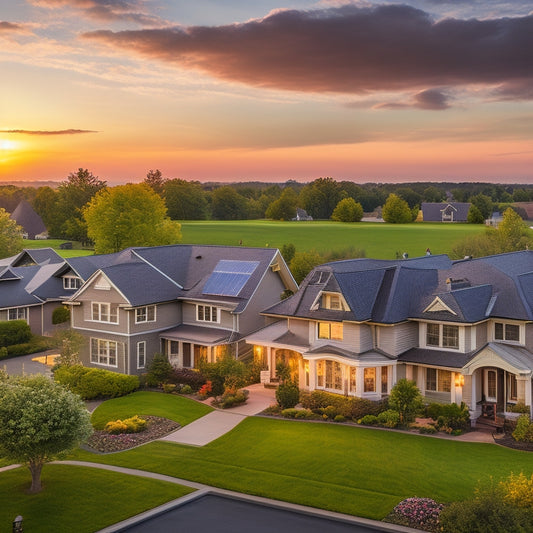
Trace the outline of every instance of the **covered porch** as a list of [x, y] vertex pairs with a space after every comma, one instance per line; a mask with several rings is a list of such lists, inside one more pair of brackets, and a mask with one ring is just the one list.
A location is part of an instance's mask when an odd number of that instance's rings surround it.
[[463, 368], [461, 372], [464, 378], [463, 401], [468, 405], [472, 419], [493, 420], [499, 424], [501, 419], [517, 416], [514, 410], [515, 406], [521, 404], [529, 407], [530, 416], [533, 416], [532, 405], [532, 394], [533, 358], [531, 353], [523, 347], [497, 343], [489, 343], [472, 358]]

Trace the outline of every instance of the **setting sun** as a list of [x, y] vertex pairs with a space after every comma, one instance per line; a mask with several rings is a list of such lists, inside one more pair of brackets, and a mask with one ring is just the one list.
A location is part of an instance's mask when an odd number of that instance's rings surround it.
[[13, 150], [17, 148], [17, 143], [13, 141], [5, 139], [0, 139], [0, 150], [5, 151]]

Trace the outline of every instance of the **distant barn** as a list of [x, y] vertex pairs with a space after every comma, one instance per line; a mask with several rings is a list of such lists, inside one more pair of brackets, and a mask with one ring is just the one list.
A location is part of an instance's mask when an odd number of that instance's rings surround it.
[[25, 200], [22, 199], [10, 216], [19, 225], [23, 228], [23, 237], [29, 239], [47, 239], [47, 229], [41, 217], [37, 214], [29, 203]]
[[421, 208], [423, 215], [423, 221], [428, 222], [466, 222], [471, 203], [453, 202], [433, 203], [425, 202], [421, 204]]

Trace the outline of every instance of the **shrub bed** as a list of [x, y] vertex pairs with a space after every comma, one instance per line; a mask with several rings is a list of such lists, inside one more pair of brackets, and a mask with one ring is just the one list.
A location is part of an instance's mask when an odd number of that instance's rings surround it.
[[26, 343], [31, 340], [32, 335], [30, 327], [25, 320], [12, 320], [10, 321], [0, 321], [0, 346], [5, 346], [7, 347], [18, 344]]
[[82, 399], [87, 400], [99, 398], [112, 398], [126, 395], [138, 389], [140, 384], [137, 376], [124, 375], [102, 369], [90, 368], [79, 365], [75, 365], [70, 367], [60, 366], [54, 372], [54, 380], [68, 387], [73, 392], [79, 394]]
[[187, 385], [194, 391], [198, 391], [206, 382], [206, 378], [203, 374], [198, 371], [186, 368], [174, 368], [167, 378], [167, 382], [177, 385]]

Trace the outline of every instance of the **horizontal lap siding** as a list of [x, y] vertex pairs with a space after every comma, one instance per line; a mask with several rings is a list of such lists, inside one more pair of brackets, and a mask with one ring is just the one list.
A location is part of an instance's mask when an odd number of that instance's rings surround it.
[[414, 322], [410, 323], [404, 323], [389, 327], [379, 327], [378, 334], [378, 347], [386, 353], [396, 356], [406, 351], [411, 348], [418, 346], [418, 324]]

